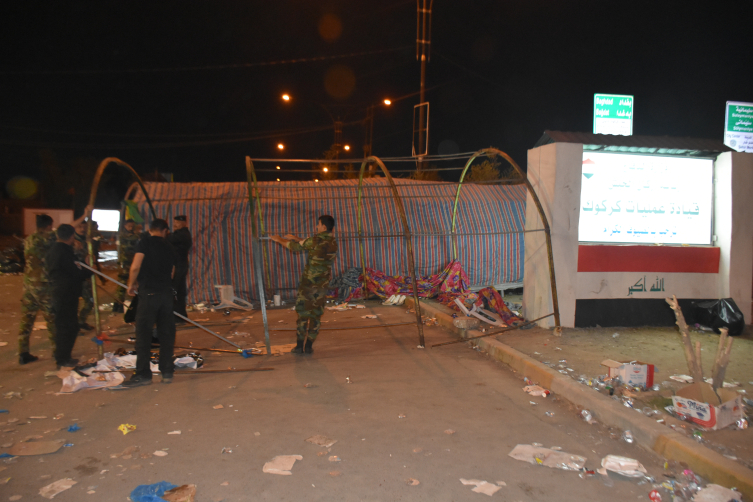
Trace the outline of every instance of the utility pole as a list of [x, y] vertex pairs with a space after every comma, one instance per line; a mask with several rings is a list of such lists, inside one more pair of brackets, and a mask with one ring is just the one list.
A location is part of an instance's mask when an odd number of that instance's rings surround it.
[[[431, 30], [431, 16], [433, 0], [417, 0], [417, 22], [416, 55], [421, 64], [420, 87], [420, 102], [414, 109], [414, 134], [418, 132], [418, 138], [417, 145], [414, 144], [413, 153], [417, 158], [417, 172], [421, 171], [424, 156], [428, 153], [428, 114], [429, 106], [425, 99], [425, 88], [426, 64], [430, 58]], [[418, 114], [418, 127], [416, 127], [416, 111]]]

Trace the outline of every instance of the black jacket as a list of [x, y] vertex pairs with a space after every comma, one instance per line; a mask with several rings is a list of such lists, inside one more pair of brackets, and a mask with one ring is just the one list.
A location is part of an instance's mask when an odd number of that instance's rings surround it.
[[188, 256], [192, 243], [192, 237], [188, 228], [183, 228], [171, 233], [168, 237], [168, 241], [173, 245], [178, 257], [178, 261], [177, 265], [188, 265]]
[[69, 296], [78, 299], [81, 293], [82, 282], [93, 274], [85, 268], [80, 269], [75, 265], [76, 257], [73, 249], [70, 245], [57, 241], [47, 254], [45, 260], [46, 267], [52, 289], [52, 295], [53, 301], [57, 299], [62, 299]]

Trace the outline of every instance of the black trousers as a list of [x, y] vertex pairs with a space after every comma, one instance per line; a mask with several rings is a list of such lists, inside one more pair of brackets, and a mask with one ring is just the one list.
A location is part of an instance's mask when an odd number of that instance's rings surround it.
[[136, 327], [136, 341], [135, 348], [137, 356], [136, 375], [151, 379], [152, 375], [150, 367], [152, 337], [155, 324], [157, 329], [157, 336], [160, 342], [159, 357], [159, 369], [162, 374], [173, 374], [174, 368], [174, 348], [176, 328], [173, 312], [174, 297], [172, 291], [148, 294], [143, 292], [139, 294], [139, 300], [135, 323]]
[[67, 363], [71, 358], [73, 348], [79, 331], [78, 314], [78, 299], [79, 294], [72, 294], [66, 295], [54, 294], [52, 300], [52, 309], [55, 316], [56, 342], [55, 359], [58, 365]]
[[174, 306], [174, 311], [186, 317], [187, 317], [186, 307], [187, 295], [187, 284], [188, 264], [178, 264], [175, 268], [175, 273], [172, 281], [176, 294], [176, 300]]

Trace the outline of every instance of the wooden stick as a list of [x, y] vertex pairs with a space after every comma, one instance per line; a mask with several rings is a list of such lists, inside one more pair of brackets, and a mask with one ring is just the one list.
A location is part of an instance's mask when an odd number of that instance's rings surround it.
[[698, 367], [700, 374], [703, 375], [702, 362], [701, 346], [701, 342], [696, 340], [695, 345], [695, 361]]
[[689, 370], [695, 382], [699, 383], [703, 383], [703, 376], [700, 365], [696, 360], [693, 349], [689, 333], [689, 330], [676, 297], [673, 294], [672, 298], [667, 298], [666, 301], [675, 313], [676, 319], [676, 323], [678, 326], [683, 344], [685, 355]]
[[[720, 341], [712, 374], [713, 383], [712, 384], [715, 391], [719, 388], [723, 387], [723, 383], [728, 363], [729, 363], [733, 338], [728, 336], [728, 328], [720, 328], [721, 334]], [[726, 345], [724, 348], [723, 346], [726, 340]]]

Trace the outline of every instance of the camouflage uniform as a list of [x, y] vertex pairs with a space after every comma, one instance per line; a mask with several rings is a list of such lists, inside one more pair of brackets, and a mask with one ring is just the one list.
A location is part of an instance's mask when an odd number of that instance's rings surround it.
[[47, 232], [37, 231], [26, 238], [24, 242], [25, 269], [23, 282], [24, 290], [21, 301], [22, 305], [21, 310], [22, 317], [19, 332], [19, 354], [28, 353], [30, 349], [30, 337], [37, 314], [40, 308], [47, 324], [48, 336], [54, 353], [56, 345], [55, 340], [55, 320], [51, 304], [49, 279], [44, 264], [44, 258], [56, 241], [56, 234], [51, 231]]
[[[118, 281], [124, 284], [128, 284], [130, 268], [135, 254], [135, 249], [140, 237], [137, 233], [124, 230], [119, 233], [118, 260], [120, 268], [118, 274]], [[126, 290], [118, 285], [115, 297], [121, 302], [125, 301]]]
[[312, 342], [316, 339], [321, 325], [320, 320], [324, 310], [329, 283], [331, 279], [331, 268], [338, 249], [337, 242], [330, 232], [323, 232], [305, 240], [302, 244], [295, 241], [289, 241], [287, 245], [288, 249], [294, 252], [308, 251], [308, 255], [306, 264], [299, 285], [295, 307], [298, 316], [297, 323], [297, 338], [300, 342], [307, 337]]
[[[79, 313], [78, 317], [80, 325], [86, 323], [87, 319], [93, 308], [93, 295], [91, 277], [83, 281], [81, 296], [83, 300], [83, 304]], [[88, 246], [85, 235], [79, 235], [77, 232], [75, 235], [74, 250], [77, 260], [86, 263], [86, 258], [88, 255]], [[95, 230], [94, 236], [92, 242], [95, 259], [98, 259], [99, 247], [99, 232]], [[94, 268], [98, 268], [96, 264]]]

